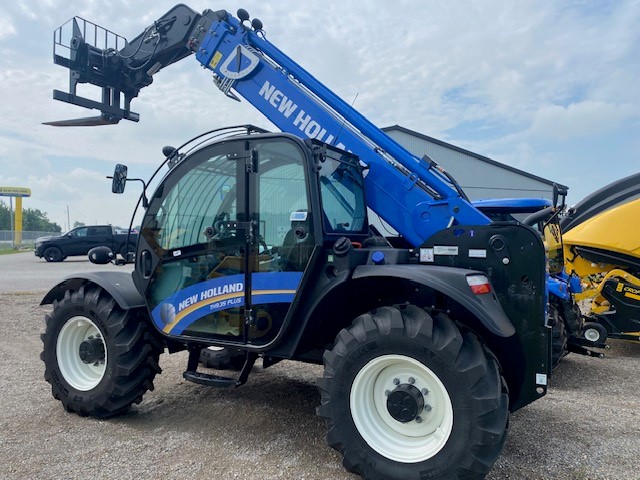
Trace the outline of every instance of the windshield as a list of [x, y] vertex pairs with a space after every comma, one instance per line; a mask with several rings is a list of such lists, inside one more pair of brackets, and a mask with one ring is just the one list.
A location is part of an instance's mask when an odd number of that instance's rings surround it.
[[167, 251], [207, 242], [206, 229], [220, 220], [236, 219], [236, 162], [229, 160], [226, 154], [203, 157], [197, 165], [189, 164], [188, 171], [181, 176], [179, 171], [170, 176], [161, 188], [160, 198], [156, 197], [150, 206], [144, 221], [143, 232], [149, 242], [161, 251]]

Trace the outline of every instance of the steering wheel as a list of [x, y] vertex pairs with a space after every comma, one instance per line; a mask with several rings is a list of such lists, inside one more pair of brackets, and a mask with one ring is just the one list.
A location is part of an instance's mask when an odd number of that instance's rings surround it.
[[262, 236], [263, 235], [258, 234], [258, 245], [263, 248], [262, 254], [268, 254], [269, 252], [269, 248], [266, 242]]
[[217, 239], [227, 238], [233, 235], [231, 233], [227, 228], [227, 224], [230, 220], [230, 214], [227, 212], [223, 212], [215, 217], [213, 225], [214, 234], [212, 238]]

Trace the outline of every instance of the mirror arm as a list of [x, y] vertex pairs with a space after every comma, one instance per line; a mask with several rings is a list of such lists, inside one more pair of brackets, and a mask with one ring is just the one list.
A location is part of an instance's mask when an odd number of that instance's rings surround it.
[[129, 179], [129, 178], [125, 180], [128, 181], [140, 181], [143, 185], [143, 190], [141, 195], [143, 208], [147, 209], [149, 204], [146, 194], [147, 185], [145, 181], [143, 179], [137, 178], [133, 178]]
[[[135, 178], [130, 178], [132, 179], [127, 178], [126, 181], [139, 181], [143, 184], [142, 201], [143, 208], [148, 208], [148, 200], [146, 196], [146, 191], [147, 185], [144, 181], [143, 179]], [[109, 179], [113, 179], [113, 176], [108, 176], [105, 178]]]

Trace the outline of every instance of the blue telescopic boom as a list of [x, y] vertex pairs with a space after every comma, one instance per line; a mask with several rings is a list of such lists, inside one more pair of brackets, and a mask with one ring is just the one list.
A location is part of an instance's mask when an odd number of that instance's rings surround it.
[[[102, 86], [105, 108], [76, 96], [54, 91], [54, 98], [90, 108], [100, 108], [104, 115], [98, 122], [117, 123], [118, 106], [115, 94], [125, 93], [125, 109], [119, 118], [137, 119], [137, 115], [128, 110], [131, 99], [137, 95], [139, 90], [152, 82], [152, 74], [192, 53], [200, 64], [213, 72], [215, 83], [226, 95], [237, 100], [239, 95], [253, 105], [281, 130], [305, 138], [313, 138], [357, 154], [368, 169], [365, 173], [365, 187], [368, 206], [414, 246], [418, 246], [437, 232], [454, 225], [485, 225], [491, 221], [468, 202], [455, 182], [433, 162], [422, 160], [405, 149], [266, 39], [260, 22], [255, 19], [249, 27], [246, 12], [239, 11], [242, 21], [224, 11], [205, 10], [201, 15], [183, 5], [177, 5], [122, 49], [82, 48], [86, 41], [79, 25], [89, 23], [81, 19], [74, 19], [74, 30], [80, 47], [71, 45], [71, 61], [58, 61], [54, 51], [54, 61], [71, 69], [73, 76], [72, 90], [78, 81]], [[113, 89], [105, 94], [106, 87]]]

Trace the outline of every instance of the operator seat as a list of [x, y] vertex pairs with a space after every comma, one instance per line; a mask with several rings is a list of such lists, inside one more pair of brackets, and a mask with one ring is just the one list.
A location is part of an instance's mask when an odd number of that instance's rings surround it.
[[[291, 229], [286, 233], [281, 250], [281, 258], [283, 271], [303, 271], [305, 268], [315, 245], [315, 237], [313, 231], [312, 215], [308, 211], [305, 220], [295, 220], [291, 221]], [[304, 210], [299, 210], [299, 212], [307, 212]]]

